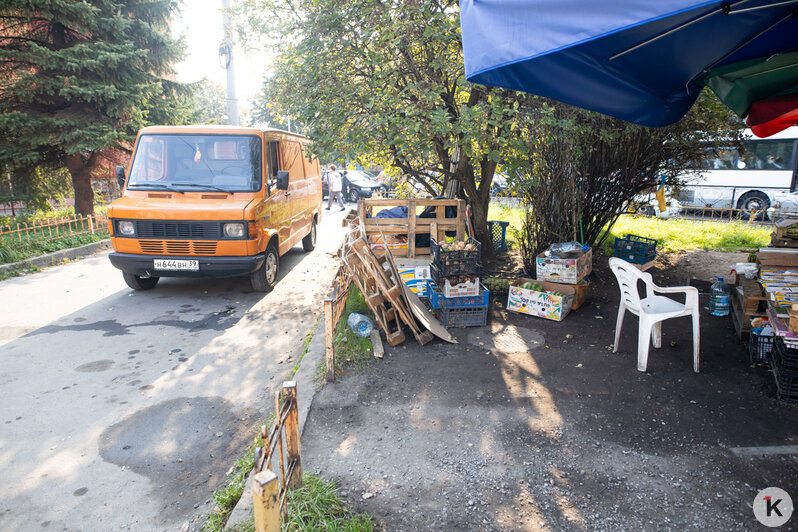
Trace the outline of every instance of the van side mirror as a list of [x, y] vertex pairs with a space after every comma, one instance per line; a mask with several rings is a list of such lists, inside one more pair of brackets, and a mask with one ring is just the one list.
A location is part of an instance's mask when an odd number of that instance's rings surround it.
[[124, 186], [126, 178], [125, 174], [125, 170], [123, 166], [119, 166], [117, 165], [115, 171], [116, 169], [116, 175], [117, 181], [119, 185], [120, 190], [124, 188]]
[[289, 180], [289, 171], [278, 171], [276, 181], [276, 188], [279, 190], [288, 190]]

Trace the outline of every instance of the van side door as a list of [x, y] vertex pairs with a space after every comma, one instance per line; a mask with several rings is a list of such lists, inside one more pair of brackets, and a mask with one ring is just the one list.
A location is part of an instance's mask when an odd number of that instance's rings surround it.
[[303, 222], [304, 202], [306, 201], [307, 191], [301, 146], [297, 141], [285, 140], [280, 142], [283, 169], [289, 171], [289, 194], [288, 200], [291, 215], [290, 226], [290, 239], [294, 244], [305, 235], [307, 231]]
[[289, 182], [289, 190], [277, 190], [277, 172], [284, 170], [281, 151], [281, 142], [277, 140], [266, 140], [265, 145], [266, 169], [264, 187], [266, 191], [266, 212], [266, 228], [277, 230], [279, 241], [278, 253], [281, 255], [289, 249], [288, 242], [290, 238], [290, 224], [292, 216], [290, 202], [290, 178]]

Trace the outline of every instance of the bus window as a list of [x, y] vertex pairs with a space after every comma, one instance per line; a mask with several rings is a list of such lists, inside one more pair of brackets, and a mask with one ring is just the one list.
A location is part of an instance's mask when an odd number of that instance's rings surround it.
[[733, 169], [737, 168], [737, 150], [733, 148], [717, 148], [709, 150], [709, 163], [708, 167], [711, 169]]
[[758, 141], [750, 143], [752, 150], [755, 154], [756, 164], [755, 168], [760, 169], [783, 169], [790, 168], [793, 158], [793, 140], [776, 140], [772, 141]]

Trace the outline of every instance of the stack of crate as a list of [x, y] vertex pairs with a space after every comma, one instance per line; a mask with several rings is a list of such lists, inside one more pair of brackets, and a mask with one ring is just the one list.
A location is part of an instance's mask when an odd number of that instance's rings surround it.
[[464, 241], [470, 249], [451, 249], [451, 245], [446, 249], [433, 238], [430, 248], [433, 260], [430, 270], [432, 281], [428, 282], [427, 296], [431, 305], [435, 309], [444, 327], [458, 327], [481, 326], [486, 324], [489, 296], [488, 290], [481, 284], [479, 275], [480, 269], [479, 261], [481, 257], [481, 243], [471, 237]]

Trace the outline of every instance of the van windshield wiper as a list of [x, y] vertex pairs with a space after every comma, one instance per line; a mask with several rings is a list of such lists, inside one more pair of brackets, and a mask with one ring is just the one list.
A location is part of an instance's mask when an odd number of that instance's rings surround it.
[[178, 182], [172, 184], [176, 186], [200, 187], [204, 188], [218, 191], [226, 193], [231, 193], [230, 191], [216, 186], [207, 184], [193, 183]]
[[146, 189], [151, 187], [157, 189], [162, 190], [166, 190], [174, 192], [183, 193], [182, 191], [176, 189], [171, 186], [162, 184], [154, 183], [150, 183], [134, 184], [136, 183], [128, 185], [128, 188], [141, 189]]

